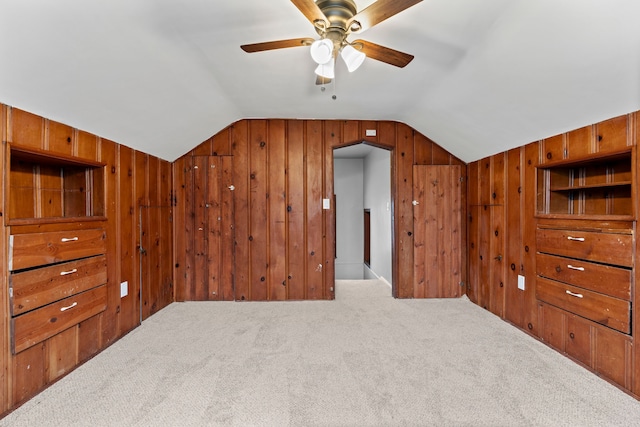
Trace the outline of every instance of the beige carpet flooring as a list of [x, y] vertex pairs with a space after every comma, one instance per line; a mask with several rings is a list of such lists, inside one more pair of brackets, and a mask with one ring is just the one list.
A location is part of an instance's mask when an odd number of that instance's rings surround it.
[[175, 303], [148, 319], [137, 329], [3, 419], [0, 426], [432, 426], [640, 426], [640, 403], [611, 385], [464, 298], [451, 300], [394, 300], [387, 285], [378, 281], [339, 281], [335, 301], [267, 303]]

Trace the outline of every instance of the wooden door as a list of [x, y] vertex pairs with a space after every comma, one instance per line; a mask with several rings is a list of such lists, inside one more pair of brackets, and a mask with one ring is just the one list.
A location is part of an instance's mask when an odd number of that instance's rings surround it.
[[189, 300], [221, 300], [230, 301], [235, 299], [234, 286], [234, 228], [233, 224], [234, 188], [232, 181], [233, 167], [233, 156], [194, 156], [194, 195], [193, 199], [194, 225], [194, 239], [193, 243], [195, 259], [193, 272], [194, 290], [190, 296]]
[[149, 317], [168, 305], [173, 301], [172, 256], [172, 241], [171, 206], [140, 206], [139, 230], [140, 236], [140, 287], [141, 321]]
[[459, 297], [464, 290], [461, 284], [462, 252], [462, 209], [461, 205], [462, 171], [460, 166], [447, 166], [413, 165], [413, 186], [414, 246], [414, 298], [442, 298]]

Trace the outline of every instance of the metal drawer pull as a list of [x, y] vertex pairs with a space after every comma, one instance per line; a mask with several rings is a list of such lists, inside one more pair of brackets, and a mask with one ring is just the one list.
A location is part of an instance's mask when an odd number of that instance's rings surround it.
[[566, 290], [566, 293], [569, 295], [579, 298], [583, 298], [583, 295], [578, 293], [574, 293], [568, 290]]
[[585, 240], [585, 238], [583, 237], [576, 237], [568, 236], [567, 239], [573, 241], [577, 241], [584, 242]]
[[576, 267], [571, 265], [567, 265], [567, 268], [574, 270], [581, 271], [585, 271], [585, 268], [583, 267]]
[[65, 311], [70, 309], [76, 306], [77, 306], [77, 304], [79, 303], [75, 302], [69, 306], [64, 307], [60, 308], [60, 311]]
[[75, 273], [78, 271], [75, 267], [74, 269], [68, 271], [64, 271], [60, 272], [60, 275], [63, 276]]
[[63, 242], [78, 241], [79, 240], [78, 237], [74, 237], [72, 238], [63, 238], [62, 237], [61, 242]]

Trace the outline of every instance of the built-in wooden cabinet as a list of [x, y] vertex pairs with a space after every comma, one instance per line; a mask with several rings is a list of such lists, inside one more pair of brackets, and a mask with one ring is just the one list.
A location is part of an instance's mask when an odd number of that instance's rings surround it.
[[100, 334], [87, 335], [81, 328], [82, 324], [100, 327], [99, 316], [106, 310], [108, 303], [107, 233], [105, 229], [105, 193], [104, 166], [100, 163], [32, 148], [16, 147], [6, 143], [5, 160], [5, 224], [8, 237], [6, 275], [8, 288], [9, 342], [13, 363], [14, 388], [12, 402], [20, 402], [72, 369], [102, 346]]
[[544, 216], [596, 218], [603, 217], [610, 219], [633, 219], [635, 215], [635, 195], [633, 191], [634, 167], [634, 150], [630, 147], [621, 150], [575, 158], [570, 158], [546, 163], [538, 168], [538, 194], [537, 213]]
[[6, 185], [7, 194], [5, 211], [9, 214], [5, 220], [8, 224], [59, 221], [89, 217], [105, 217], [105, 205], [104, 164], [53, 154], [34, 149], [27, 149], [8, 146], [7, 156], [9, 167]]

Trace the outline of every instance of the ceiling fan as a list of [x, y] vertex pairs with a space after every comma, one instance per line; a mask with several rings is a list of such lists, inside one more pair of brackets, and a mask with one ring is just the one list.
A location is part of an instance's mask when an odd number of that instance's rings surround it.
[[327, 84], [334, 78], [335, 61], [338, 55], [342, 57], [350, 72], [355, 71], [367, 57], [402, 68], [411, 62], [415, 56], [359, 39], [352, 42], [346, 40], [350, 35], [368, 29], [418, 3], [423, 0], [378, 0], [358, 13], [354, 0], [290, 0], [313, 25], [320, 38], [318, 41], [311, 38], [299, 38], [242, 45], [241, 48], [247, 53], [302, 46], [311, 46], [310, 50], [312, 58], [318, 65], [315, 71], [317, 75], [316, 84]]

